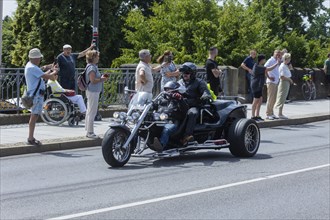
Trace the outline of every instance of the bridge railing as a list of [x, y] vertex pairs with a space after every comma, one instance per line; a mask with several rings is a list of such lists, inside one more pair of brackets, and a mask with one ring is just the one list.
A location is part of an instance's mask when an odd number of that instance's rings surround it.
[[[126, 104], [130, 101], [128, 95], [124, 93], [124, 88], [127, 87], [128, 89], [135, 90], [135, 67], [127, 67], [125, 68], [101, 68], [99, 69], [102, 74], [106, 73], [110, 73], [109, 78], [104, 84], [104, 88], [102, 93], [101, 93], [99, 106], [106, 107], [110, 105], [121, 105]], [[25, 108], [20, 104], [20, 100], [24, 92], [26, 85], [24, 74], [24, 68], [0, 68], [0, 112], [19, 112]], [[154, 79], [153, 94], [155, 95], [160, 92], [161, 77], [162, 76], [158, 73], [153, 74]], [[205, 79], [205, 69], [199, 69], [197, 76]], [[84, 69], [82, 68], [76, 68], [76, 78]], [[82, 95], [85, 99], [85, 92], [81, 92], [76, 87], [76, 93]]]

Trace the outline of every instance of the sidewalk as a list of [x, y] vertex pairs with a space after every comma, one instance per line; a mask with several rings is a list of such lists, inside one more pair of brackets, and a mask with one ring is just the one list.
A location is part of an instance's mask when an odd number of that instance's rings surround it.
[[[41, 146], [30, 146], [25, 143], [28, 135], [28, 124], [12, 125], [8, 125], [0, 126], [0, 157], [5, 156], [39, 152], [87, 147], [98, 146], [101, 144], [101, 139], [96, 140], [92, 140], [85, 137], [84, 123], [82, 123], [75, 127], [69, 127], [66, 122], [59, 126], [49, 126], [44, 123], [37, 123], [35, 133], [35, 137], [44, 144]], [[286, 104], [283, 111], [284, 114], [289, 117], [289, 120], [281, 120], [267, 121], [259, 123], [261, 128], [288, 125], [301, 124], [330, 119], [330, 100], [316, 100], [314, 101], [299, 101]], [[101, 121], [95, 122], [95, 133], [102, 137], [108, 128], [110, 122], [110, 118], [105, 118]], [[261, 108], [261, 116], [265, 119], [265, 104], [263, 104]], [[248, 104], [248, 118], [251, 118], [251, 104]], [[275, 109], [275, 114], [279, 113]]]

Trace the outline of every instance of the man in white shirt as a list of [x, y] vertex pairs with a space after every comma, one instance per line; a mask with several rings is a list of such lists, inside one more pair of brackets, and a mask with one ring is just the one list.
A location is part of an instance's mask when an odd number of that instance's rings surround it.
[[140, 51], [139, 50], [139, 55], [140, 61], [136, 69], [135, 77], [136, 81], [135, 82], [135, 89], [139, 94], [138, 93], [139, 96], [137, 102], [139, 104], [144, 104], [152, 100], [152, 94], [153, 84], [154, 84], [152, 72], [156, 72], [160, 71], [161, 67], [161, 65], [158, 66], [154, 68], [152, 68], [150, 64], [151, 60], [151, 55], [149, 50], [144, 49]]
[[[279, 71], [279, 66], [278, 66], [273, 69], [274, 70], [266, 72], [267, 78], [266, 82], [267, 86], [267, 106], [266, 115], [267, 115], [266, 119], [271, 120], [278, 119], [278, 118], [274, 113], [274, 107], [276, 100], [277, 92], [279, 81], [280, 76]], [[282, 55], [280, 50], [275, 50], [272, 57], [265, 62], [265, 67], [270, 67], [279, 62], [278, 60], [281, 60]]]
[[31, 109], [31, 113], [29, 123], [29, 133], [27, 143], [31, 145], [41, 145], [41, 141], [34, 139], [34, 133], [37, 119], [42, 112], [43, 100], [44, 102], [45, 85], [43, 79], [47, 80], [51, 79], [54, 80], [57, 73], [57, 69], [52, 66], [48, 71], [44, 72], [39, 68], [40, 63], [43, 56], [38, 48], [34, 48], [29, 51], [29, 61], [25, 67], [24, 73], [27, 85], [27, 94], [31, 95], [35, 94], [33, 101], [33, 105]]

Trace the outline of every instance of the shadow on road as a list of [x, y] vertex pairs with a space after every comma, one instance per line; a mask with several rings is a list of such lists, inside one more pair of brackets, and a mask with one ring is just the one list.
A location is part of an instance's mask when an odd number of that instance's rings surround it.
[[79, 154], [75, 153], [71, 153], [55, 152], [45, 152], [43, 153], [39, 153], [43, 155], [48, 155], [60, 157], [67, 158], [78, 158], [91, 156], [93, 155]]
[[224, 152], [218, 152], [211, 151], [207, 152], [196, 152], [198, 153], [191, 152], [188, 154], [182, 155], [178, 157], [158, 159], [149, 159], [143, 158], [143, 160], [135, 161], [133, 162], [131, 161], [122, 168], [115, 168], [109, 167], [109, 169], [114, 170], [120, 169], [121, 170], [128, 170], [141, 169], [151, 167], [155, 168], [168, 167], [173, 167], [190, 168], [200, 166], [211, 166], [218, 162], [236, 163], [241, 161], [241, 159], [248, 160], [263, 160], [273, 158], [269, 155], [265, 154], [258, 154], [251, 158], [240, 158], [232, 156], [230, 153]]
[[277, 142], [270, 140], [261, 140], [260, 143], [269, 144], [278, 144], [276, 145], [280, 144], [284, 144], [283, 143]]

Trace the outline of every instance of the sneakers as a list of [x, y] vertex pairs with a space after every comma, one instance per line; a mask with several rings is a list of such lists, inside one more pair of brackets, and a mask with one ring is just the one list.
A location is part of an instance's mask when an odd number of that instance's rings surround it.
[[258, 121], [261, 122], [259, 121], [264, 121], [264, 119], [263, 119], [259, 116], [255, 117], [252, 117], [250, 118], [258, 122]]
[[194, 139], [195, 138], [191, 135], [186, 135], [185, 137], [180, 140], [181, 144], [183, 145], [187, 145], [187, 143], [193, 141]]
[[284, 115], [280, 115], [279, 118], [280, 119], [288, 119], [288, 117]]
[[275, 119], [279, 119], [279, 117], [275, 115], [273, 115], [271, 116]]
[[276, 119], [272, 116], [268, 116], [267, 115], [266, 120], [274, 120]]
[[100, 137], [96, 135], [97, 134], [91, 133], [89, 133], [85, 136], [88, 138], [94, 139], [98, 139]]

